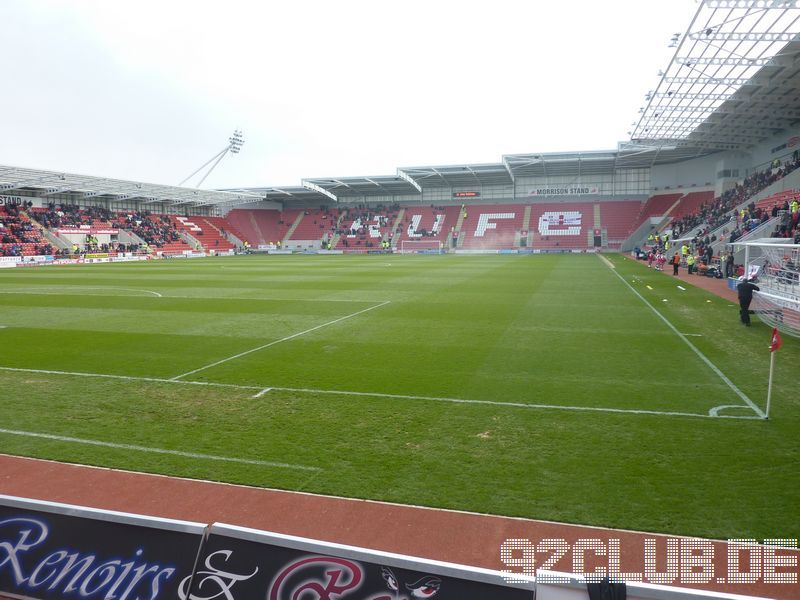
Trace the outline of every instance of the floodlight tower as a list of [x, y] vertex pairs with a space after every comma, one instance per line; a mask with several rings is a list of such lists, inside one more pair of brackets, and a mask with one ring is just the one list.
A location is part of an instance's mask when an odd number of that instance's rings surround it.
[[228, 145], [221, 151], [215, 155], [178, 184], [181, 186], [211, 163], [214, 163], [208, 170], [198, 183], [196, 187], [200, 187], [205, 180], [221, 161], [228, 152], [235, 154], [239, 153], [244, 142], [244, 139], [241, 130], [236, 129], [228, 141]]

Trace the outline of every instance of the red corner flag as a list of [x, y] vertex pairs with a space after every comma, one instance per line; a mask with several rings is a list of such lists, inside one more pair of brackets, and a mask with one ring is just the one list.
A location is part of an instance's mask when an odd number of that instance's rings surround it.
[[773, 328], [772, 334], [772, 338], [770, 348], [770, 352], [774, 352], [780, 348], [782, 344], [781, 338], [777, 328]]

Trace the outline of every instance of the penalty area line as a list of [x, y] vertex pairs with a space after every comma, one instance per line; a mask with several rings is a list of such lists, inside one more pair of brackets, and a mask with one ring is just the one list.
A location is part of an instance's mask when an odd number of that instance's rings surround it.
[[21, 368], [0, 366], [0, 371], [4, 371], [95, 378], [179, 385], [214, 387], [255, 391], [251, 399], [259, 398], [273, 391], [297, 393], [390, 399], [430, 402], [438, 402], [467, 405], [483, 405], [513, 408], [540, 410], [555, 410], [660, 416], [702, 418], [754, 419], [758, 417], [717, 415], [684, 412], [583, 406], [553, 405], [530, 403], [413, 395], [312, 388], [270, 387], [199, 381], [191, 381], [149, 377], [127, 376], [120, 375]]
[[217, 461], [242, 464], [280, 468], [308, 471], [321, 471], [321, 468], [288, 463], [231, 457], [184, 451], [159, 448], [137, 445], [109, 442], [98, 440], [43, 433], [0, 428], [0, 434], [43, 439], [67, 443], [89, 445], [109, 448], [176, 456], [187, 458]]
[[171, 378], [173, 380], [178, 380], [188, 376], [233, 360], [243, 357], [247, 355], [293, 339], [320, 329], [354, 317], [384, 306], [392, 301], [387, 301], [327, 322], [305, 330], [268, 343], [223, 359], [217, 361]]
[[[765, 413], [745, 394], [707, 357], [682, 333], [662, 314], [622, 277], [614, 270], [610, 271], [649, 308], [719, 377], [738, 397], [762, 419], [766, 418]], [[708, 415], [714, 417], [723, 415]]]

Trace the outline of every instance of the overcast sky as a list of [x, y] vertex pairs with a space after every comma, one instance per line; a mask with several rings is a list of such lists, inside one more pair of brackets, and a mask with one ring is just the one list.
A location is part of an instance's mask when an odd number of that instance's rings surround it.
[[325, 1], [205, 0], [0, 0], [3, 45], [0, 62], [5, 83], [0, 98], [0, 164], [170, 184], [178, 183], [224, 147], [234, 129], [242, 128], [246, 141], [240, 155], [226, 157], [202, 187], [298, 185], [303, 177], [386, 175], [406, 166], [499, 162], [502, 154], [615, 148], [627, 135], [647, 92], [655, 87], [674, 50], [667, 47], [672, 33], [684, 32], [697, 8], [696, 0], [481, 0]]

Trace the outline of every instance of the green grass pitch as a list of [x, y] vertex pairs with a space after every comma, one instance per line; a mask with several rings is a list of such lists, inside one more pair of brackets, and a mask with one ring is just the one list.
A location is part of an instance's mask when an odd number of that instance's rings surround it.
[[596, 255], [473, 256], [257, 256], [125, 264], [0, 270], [0, 452], [179, 476], [567, 522], [712, 537], [798, 538], [800, 405], [797, 372], [800, 355], [794, 340], [786, 339], [777, 356], [771, 420], [762, 421], [741, 396], [765, 408], [770, 332], [762, 323], [746, 329], [737, 324], [737, 306], [685, 283], [618, 255], [608, 256], [615, 269]]

